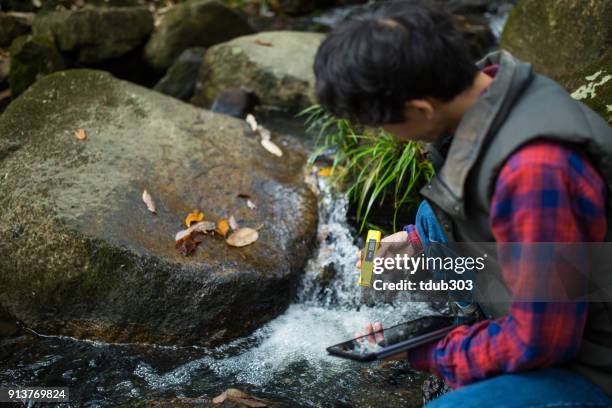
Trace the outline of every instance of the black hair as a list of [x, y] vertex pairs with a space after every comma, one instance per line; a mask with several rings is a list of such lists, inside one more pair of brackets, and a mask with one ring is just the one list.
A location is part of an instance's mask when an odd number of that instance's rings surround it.
[[429, 7], [420, 2], [403, 0], [379, 3], [366, 12], [340, 24], [330, 32], [320, 45], [315, 58], [316, 95], [319, 103], [331, 113], [359, 124], [372, 125], [402, 122], [404, 118], [404, 103], [409, 100], [430, 97], [445, 101], [450, 100], [471, 86], [477, 74], [477, 67], [471, 58], [466, 44], [461, 34], [454, 26], [450, 15], [443, 11]]

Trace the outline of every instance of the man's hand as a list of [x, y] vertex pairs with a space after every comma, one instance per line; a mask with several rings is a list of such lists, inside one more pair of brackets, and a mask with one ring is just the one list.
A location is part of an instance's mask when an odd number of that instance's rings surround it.
[[[381, 240], [381, 244], [377, 253], [376, 257], [384, 258], [386, 254], [395, 253], [402, 253], [407, 251], [409, 244], [407, 231], [400, 231], [388, 236], [387, 236]], [[361, 268], [362, 256], [362, 251], [360, 250], [358, 254], [358, 259], [356, 263], [356, 268]]]
[[[373, 326], [372, 323], [368, 322], [365, 327], [365, 335], [367, 335], [367, 340], [369, 344], [373, 345], [382, 343], [384, 340], [383, 327], [381, 322], [375, 322]], [[398, 360], [403, 360], [407, 359], [407, 352], [405, 351], [387, 357], [383, 360], [389, 361]], [[364, 335], [359, 332], [356, 332], [354, 337], [358, 338]], [[364, 341], [364, 339], [360, 339], [362, 340], [357, 341]]]

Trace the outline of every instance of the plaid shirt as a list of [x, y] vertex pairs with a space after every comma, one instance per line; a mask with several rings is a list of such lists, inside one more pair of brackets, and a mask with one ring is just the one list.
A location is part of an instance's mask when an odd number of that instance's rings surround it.
[[[605, 207], [606, 189], [602, 178], [584, 156], [567, 146], [552, 141], [538, 140], [525, 145], [510, 157], [498, 175], [491, 205], [490, 221], [496, 242], [570, 242], [603, 241], [607, 226]], [[408, 357], [412, 367], [425, 371], [430, 371], [444, 378], [451, 387], [456, 388], [499, 374], [526, 370], [558, 364], [574, 358], [581, 340], [587, 314], [587, 304], [574, 302], [514, 302], [510, 304], [509, 315], [498, 319], [482, 321], [471, 326], [460, 326], [436, 343], [431, 343], [411, 351]], [[518, 259], [510, 265], [502, 263], [503, 276], [510, 274], [527, 282], [536, 278], [536, 269], [525, 260]]]

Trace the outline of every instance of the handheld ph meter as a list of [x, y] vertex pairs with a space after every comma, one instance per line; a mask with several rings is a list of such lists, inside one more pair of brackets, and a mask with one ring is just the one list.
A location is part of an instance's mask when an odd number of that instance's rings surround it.
[[367, 235], [366, 242], [362, 257], [361, 271], [358, 283], [361, 286], [370, 287], [372, 282], [373, 264], [375, 256], [380, 244], [381, 238], [381, 231], [369, 230]]

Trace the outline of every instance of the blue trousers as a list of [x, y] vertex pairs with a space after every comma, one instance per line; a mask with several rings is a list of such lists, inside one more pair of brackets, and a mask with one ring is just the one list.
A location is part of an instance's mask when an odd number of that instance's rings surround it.
[[484, 407], [507, 408], [550, 408], [557, 407], [562, 408], [582, 407], [597, 408], [612, 407], [612, 399], [606, 396], [601, 389], [580, 375], [566, 369], [556, 368], [549, 368], [520, 373], [501, 375], [469, 385], [444, 395], [426, 405], [426, 408], [467, 408]]

